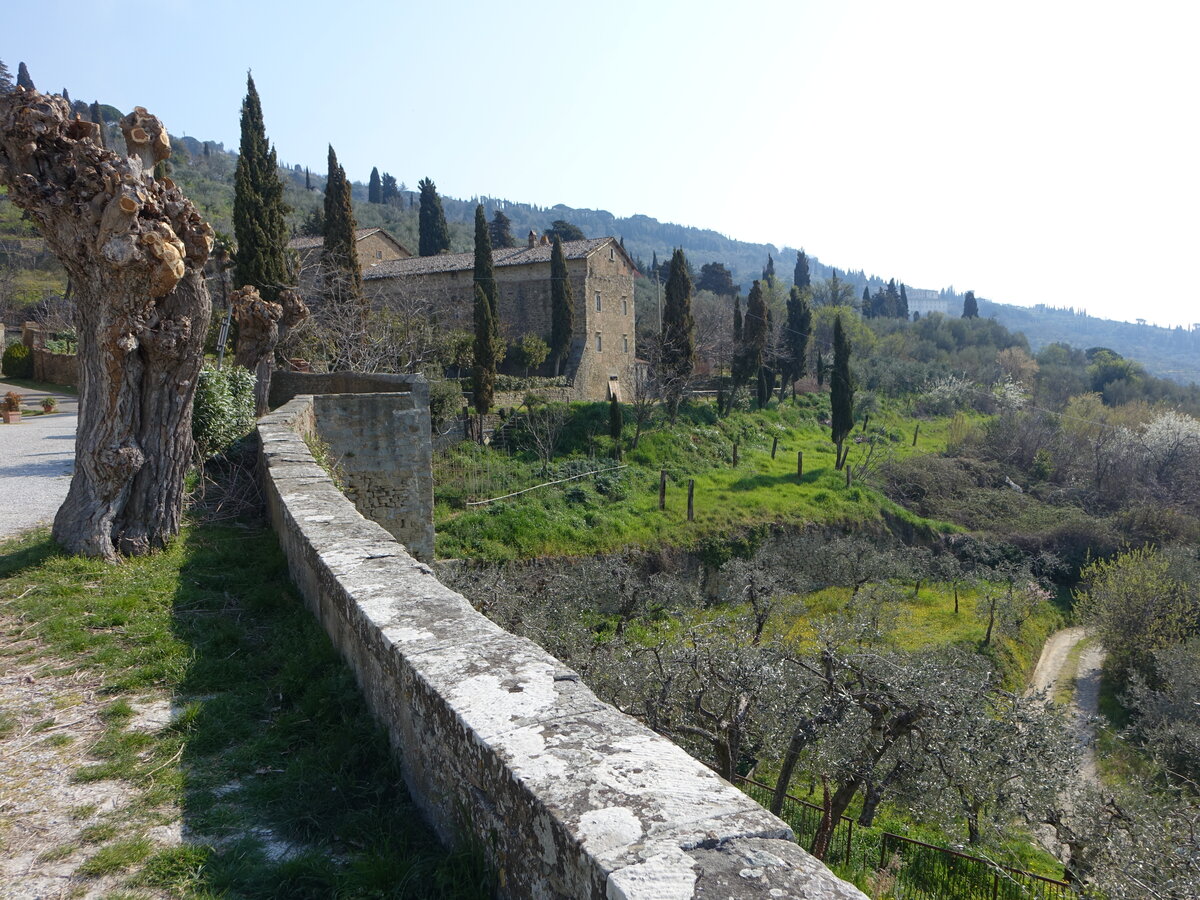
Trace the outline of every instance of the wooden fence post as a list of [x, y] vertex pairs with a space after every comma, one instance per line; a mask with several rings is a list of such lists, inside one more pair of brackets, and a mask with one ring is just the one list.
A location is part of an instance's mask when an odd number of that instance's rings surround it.
[[777, 447], [778, 445], [778, 437], [777, 435], [773, 437], [771, 452], [771, 459], [774, 460], [776, 456]]
[[913, 447], [916, 447], [919, 434], [920, 427], [920, 423], [918, 422], [914, 430], [914, 434], [912, 444]]
[[733, 447], [732, 457], [733, 461], [733, 466], [737, 467], [739, 459], [739, 444], [736, 442], [734, 442]]
[[687, 511], [687, 519], [689, 522], [694, 521], [694, 491], [695, 483], [694, 479], [688, 479], [688, 486]]
[[659, 494], [659, 510], [665, 510], [665, 504], [667, 477], [666, 469], [660, 471]]
[[798, 479], [802, 479], [803, 475], [803, 451], [797, 451], [797, 475]]

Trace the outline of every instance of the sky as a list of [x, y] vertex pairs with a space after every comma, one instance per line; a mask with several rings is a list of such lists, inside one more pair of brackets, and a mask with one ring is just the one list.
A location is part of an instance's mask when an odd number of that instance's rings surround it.
[[14, 74], [24, 60], [38, 88], [127, 109], [142, 104], [173, 132], [237, 147], [239, 111], [250, 69], [261, 97], [267, 132], [283, 161], [323, 172], [329, 143], [352, 179], [365, 182], [374, 165], [409, 185], [427, 176], [449, 197], [485, 195], [546, 206], [562, 203], [713, 229], [736, 239], [801, 248], [828, 264], [928, 288], [956, 287], [999, 302], [1076, 307], [1097, 316], [1167, 325], [1200, 323], [1200, 293], [1193, 268], [1200, 240], [1199, 3], [1175, 2], [844, 0], [817, 2], [614, 0], [601, 4], [443, 0], [439, 3], [179, 0], [137, 12], [114, 0], [7, 0], [0, 9], [0, 57]]

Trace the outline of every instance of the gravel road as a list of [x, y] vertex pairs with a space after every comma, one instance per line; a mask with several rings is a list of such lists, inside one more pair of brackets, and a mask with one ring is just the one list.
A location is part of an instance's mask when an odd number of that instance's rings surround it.
[[[46, 415], [24, 416], [20, 424], [0, 425], [0, 483], [6, 488], [4, 502], [0, 503], [0, 540], [50, 522], [66, 496], [74, 463], [74, 448], [77, 417], [75, 398], [56, 394], [61, 412]], [[26, 407], [45, 394], [0, 383], [0, 395], [14, 389], [26, 397]]]

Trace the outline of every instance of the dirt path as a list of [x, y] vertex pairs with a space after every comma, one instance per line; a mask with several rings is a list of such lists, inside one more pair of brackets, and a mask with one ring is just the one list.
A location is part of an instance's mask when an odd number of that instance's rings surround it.
[[[80, 781], [75, 778], [81, 766], [101, 762], [90, 754], [106, 730], [101, 712], [108, 701], [99, 691], [100, 682], [85, 674], [53, 675], [55, 660], [13, 663], [13, 641], [0, 637], [0, 799], [0, 897], [4, 900], [48, 900], [67, 897], [82, 900], [105, 897], [167, 898], [170, 893], [147, 887], [132, 894], [119, 891], [129, 877], [124, 864], [88, 873], [87, 864], [97, 865], [102, 846], [134, 824], [138, 838], [145, 842], [146, 852], [178, 845], [182, 839], [180, 812], [171, 806], [137, 810], [138, 791], [130, 784], [114, 780]], [[164, 725], [165, 699], [146, 704], [146, 716], [135, 702], [139, 714], [130, 727], [148, 731]]]
[[1064, 678], [1073, 679], [1074, 685], [1070, 708], [1077, 735], [1083, 753], [1081, 778], [1098, 784], [1098, 776], [1094, 754], [1095, 734], [1095, 719], [1099, 712], [1099, 700], [1101, 669], [1105, 654], [1099, 643], [1089, 643], [1077, 656], [1077, 663], [1073, 667], [1068, 665], [1072, 650], [1088, 635], [1086, 629], [1078, 626], [1058, 631], [1048, 638], [1031, 680], [1028, 693], [1044, 692], [1050, 699]]

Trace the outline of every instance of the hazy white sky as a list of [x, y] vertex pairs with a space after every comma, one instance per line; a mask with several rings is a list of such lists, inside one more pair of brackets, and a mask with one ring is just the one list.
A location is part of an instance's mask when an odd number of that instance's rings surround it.
[[14, 73], [24, 59], [38, 87], [119, 107], [145, 106], [177, 133], [238, 145], [238, 113], [250, 67], [262, 99], [267, 129], [283, 160], [322, 171], [329, 142], [352, 178], [365, 181], [373, 165], [410, 184], [427, 175], [449, 196], [485, 194], [549, 206], [560, 202], [716, 229], [734, 238], [803, 247], [823, 261], [932, 289], [952, 285], [1001, 302], [1082, 306], [1096, 315], [1174, 324], [1200, 321], [1194, 262], [1200, 242], [1200, 51], [1200, 4], [1177, 2], [886, 2], [668, 2], [546, 3], [182, 0], [138, 10], [114, 0], [9, 1], [0, 10], [0, 56]]

